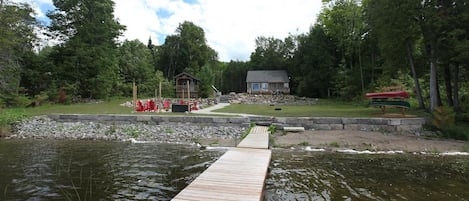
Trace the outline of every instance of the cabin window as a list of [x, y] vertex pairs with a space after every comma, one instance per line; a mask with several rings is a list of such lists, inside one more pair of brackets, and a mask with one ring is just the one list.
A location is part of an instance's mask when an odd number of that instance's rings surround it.
[[256, 90], [256, 91], [260, 89], [260, 83], [252, 83], [252, 90]]
[[263, 83], [261, 84], [262, 86], [262, 90], [268, 90], [268, 83]]

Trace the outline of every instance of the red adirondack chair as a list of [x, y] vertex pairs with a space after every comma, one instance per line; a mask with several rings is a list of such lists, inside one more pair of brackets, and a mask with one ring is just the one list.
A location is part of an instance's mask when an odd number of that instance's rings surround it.
[[138, 100], [137, 102], [136, 111], [138, 112], [142, 112], [146, 110], [146, 109], [142, 102], [140, 101], [142, 100]]
[[169, 100], [165, 100], [163, 103], [163, 109], [168, 110], [170, 107], [170, 101]]

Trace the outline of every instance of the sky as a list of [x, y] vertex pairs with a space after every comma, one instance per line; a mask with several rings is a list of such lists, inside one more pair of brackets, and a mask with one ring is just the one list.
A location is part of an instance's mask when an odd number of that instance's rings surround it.
[[[146, 44], [151, 36], [154, 45], [162, 45], [166, 36], [174, 34], [179, 24], [185, 21], [190, 21], [204, 29], [208, 45], [218, 52], [219, 61], [247, 61], [255, 48], [255, 39], [260, 36], [271, 37], [283, 39], [290, 34], [299, 34], [308, 32], [310, 27], [315, 23], [322, 6], [322, 0], [205, 0], [114, 0], [115, 4], [114, 14], [117, 20], [127, 28], [120, 40], [132, 40], [137, 39]], [[37, 19], [47, 24], [50, 20], [46, 16], [47, 11], [55, 8], [50, 0], [14, 0], [12, 1], [30, 3], [35, 10]]]

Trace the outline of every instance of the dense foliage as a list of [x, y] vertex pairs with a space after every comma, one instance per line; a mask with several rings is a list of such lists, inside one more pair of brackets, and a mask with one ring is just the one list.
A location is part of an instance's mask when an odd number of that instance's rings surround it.
[[76, 100], [106, 98], [112, 96], [131, 96], [132, 84], [138, 84], [140, 94], [152, 97], [161, 82], [164, 96], [174, 96], [174, 76], [182, 72], [193, 74], [201, 80], [200, 93], [203, 97], [213, 96], [212, 85], [224, 92], [246, 92], [245, 78], [248, 70], [286, 70], [289, 74], [292, 93], [301, 96], [324, 98], [335, 97], [347, 100], [360, 99], [367, 92], [381, 90], [384, 86], [401, 85], [411, 92], [413, 105], [430, 110], [445, 105], [456, 110], [456, 119], [464, 119], [469, 108], [469, 69], [469, 37], [467, 25], [469, 21], [469, 4], [464, 0], [435, 1], [431, 0], [324, 0], [322, 11], [308, 32], [280, 39], [268, 36], [260, 36], [254, 40], [256, 45], [249, 61], [231, 61], [226, 63], [217, 61], [217, 52], [208, 45], [204, 30], [192, 22], [184, 21], [176, 28], [175, 33], [166, 37], [163, 45], [155, 46], [150, 39], [146, 45], [139, 41], [117, 41], [124, 28], [113, 16], [113, 0], [92, 1], [80, 0], [53, 0], [56, 10], [47, 14], [52, 22], [48, 28], [49, 38], [61, 41], [58, 45], [34, 51], [36, 35], [34, 29], [42, 27], [31, 17], [32, 9], [26, 4], [17, 4], [1, 0], [0, 11], [0, 99], [3, 106], [21, 106], [44, 101], [61, 102], [65, 103]]

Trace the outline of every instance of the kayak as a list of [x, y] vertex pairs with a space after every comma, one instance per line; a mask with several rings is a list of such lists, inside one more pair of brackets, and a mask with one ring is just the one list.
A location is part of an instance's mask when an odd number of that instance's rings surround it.
[[370, 93], [366, 93], [366, 97], [368, 98], [375, 99], [379, 99], [394, 98], [407, 99], [409, 98], [409, 94], [405, 91], [392, 91], [390, 92], [384, 92]]

